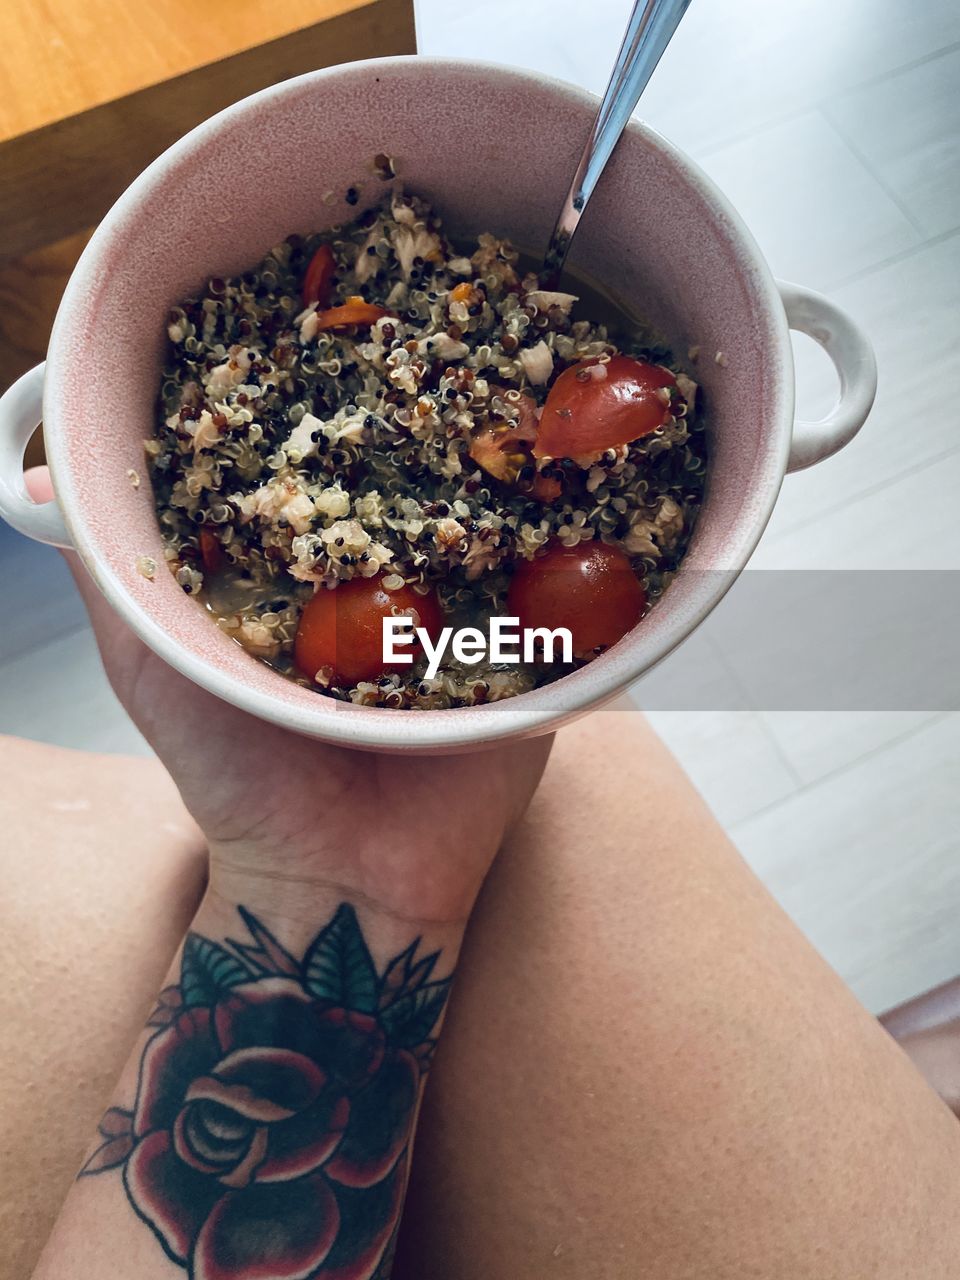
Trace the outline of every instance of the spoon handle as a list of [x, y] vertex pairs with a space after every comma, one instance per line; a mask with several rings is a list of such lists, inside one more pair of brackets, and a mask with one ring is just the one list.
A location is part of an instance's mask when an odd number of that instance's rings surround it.
[[572, 237], [599, 178], [640, 97], [687, 8], [691, 0], [635, 0], [620, 50], [590, 135], [586, 144], [551, 237], [545, 257], [545, 269], [550, 276], [558, 277], [569, 250]]

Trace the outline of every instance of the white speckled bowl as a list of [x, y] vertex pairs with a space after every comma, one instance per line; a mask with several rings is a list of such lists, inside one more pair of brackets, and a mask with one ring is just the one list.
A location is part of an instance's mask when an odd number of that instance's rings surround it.
[[[0, 400], [0, 514], [25, 533], [58, 545], [72, 544], [117, 612], [155, 651], [194, 681], [255, 715], [322, 739], [383, 750], [446, 751], [550, 730], [613, 697], [677, 646], [708, 614], [750, 555], [771, 513], [785, 470], [807, 465], [843, 446], [863, 423], [872, 402], [876, 375], [869, 345], [852, 323], [826, 300], [793, 286], [778, 286], [735, 211], [696, 166], [656, 133], [639, 123], [630, 124], [583, 220], [570, 263], [632, 300], [682, 355], [695, 343], [703, 353], [696, 368], [710, 419], [711, 458], [707, 498], [689, 551], [665, 598], [630, 634], [594, 663], [533, 693], [479, 708], [409, 713], [340, 704], [284, 679], [227, 639], [163, 569], [150, 582], [137, 571], [138, 556], [163, 557], [149, 484], [133, 489], [129, 469], [145, 474], [142, 440], [151, 433], [167, 309], [209, 276], [240, 272], [291, 231], [304, 232], [355, 217], [339, 197], [361, 178], [361, 207], [382, 194], [368, 167], [375, 152], [391, 154], [406, 185], [435, 202], [454, 234], [491, 229], [529, 247], [544, 245], [596, 110], [596, 99], [572, 87], [523, 72], [463, 61], [401, 58], [352, 64], [287, 81], [242, 101], [195, 129], [145, 170], [107, 215], [76, 266], [59, 309], [46, 364], [29, 373]], [[839, 368], [842, 389], [839, 405], [823, 423], [794, 425], [794, 380], [788, 323], [821, 340]], [[22, 451], [42, 412], [45, 440], [58, 502], [39, 508], [25, 498]]]

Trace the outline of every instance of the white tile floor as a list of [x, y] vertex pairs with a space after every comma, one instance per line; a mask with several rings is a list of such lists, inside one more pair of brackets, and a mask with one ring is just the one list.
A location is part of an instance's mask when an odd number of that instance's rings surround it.
[[[856, 315], [874, 338], [882, 381], [874, 415], [861, 437], [838, 457], [788, 481], [756, 563], [775, 568], [960, 568], [960, 417], [954, 402], [960, 379], [960, 7], [952, 0], [802, 0], [783, 6], [762, 0], [695, 0], [645, 97], [642, 115], [701, 162], [743, 212], [777, 274], [821, 288]], [[688, 710], [656, 711], [652, 718], [767, 884], [869, 1006], [877, 1010], [960, 971], [960, 792], [960, 715], [927, 712], [701, 711], [698, 706], [738, 706], [738, 654], [724, 650], [724, 628], [693, 638], [671, 662], [683, 663]], [[109, 693], [74, 590], [56, 556], [0, 526], [0, 579], [8, 606], [0, 630], [0, 731], [109, 752], [147, 749]], [[591, 0], [588, 22], [574, 0], [479, 0], [452, 10], [443, 0], [419, 0], [421, 50], [520, 63], [601, 91], [620, 36], [630, 0]], [[799, 341], [800, 404], [809, 417], [829, 405], [836, 381], [810, 343]], [[655, 706], [657, 689], [673, 687], [668, 664], [636, 692]]]

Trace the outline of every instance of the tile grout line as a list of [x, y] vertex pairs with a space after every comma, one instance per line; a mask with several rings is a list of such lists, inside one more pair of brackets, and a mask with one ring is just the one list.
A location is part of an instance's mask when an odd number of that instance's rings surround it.
[[[791, 123], [805, 115], [820, 111], [826, 106], [863, 90], [872, 88], [890, 79], [960, 50], [960, 42], [955, 42], [877, 75], [858, 82], [838, 93], [822, 98], [814, 98], [802, 106], [771, 118], [760, 126], [738, 131], [689, 153], [698, 163], [702, 157], [709, 157], [729, 146], [734, 146], [753, 139], [774, 128]], [[660, 129], [654, 120], [641, 116], [635, 116], [643, 122]], [[662, 129], [668, 139], [673, 140], [669, 131]]]
[[[802, 778], [782, 749], [780, 744], [770, 732], [761, 715], [756, 708], [750, 708], [748, 692], [736, 671], [730, 663], [724, 650], [712, 636], [707, 636], [707, 640], [718, 662], [744, 700], [744, 710], [753, 717], [760, 729], [761, 734], [791, 780], [794, 784], [794, 793], [803, 785]], [[747, 820], [750, 815], [746, 815], [741, 821]]]
[[767, 547], [776, 547], [781, 541], [815, 525], [825, 518], [833, 515], [851, 506], [856, 502], [876, 495], [905, 479], [919, 474], [928, 468], [938, 465], [960, 452], [960, 442], [944, 451], [904, 469], [888, 479], [876, 483], [864, 489], [848, 495], [846, 499], [825, 507], [810, 518], [787, 526], [771, 536], [767, 543]]
[[907, 730], [870, 749], [819, 778], [805, 782], [790, 796], [772, 802], [762, 807], [748, 817], [740, 820], [729, 828], [727, 832], [733, 839], [736, 829], [771, 813], [782, 805], [790, 802], [798, 796], [807, 794], [823, 784], [833, 781], [884, 752], [905, 742], [940, 723], [952, 716], [960, 717], [960, 712], [950, 710], [931, 713], [929, 718]]
[[877, 272], [898, 264], [926, 250], [937, 247], [960, 235], [960, 223], [952, 229], [927, 237], [924, 242], [899, 251], [876, 263], [842, 278], [829, 286], [832, 292], [860, 282]]
[[[764, 714], [757, 709], [754, 713], [762, 735], [794, 783], [795, 788], [791, 795], [798, 794], [805, 784], [799, 772], [766, 721]], [[791, 797], [783, 797], [787, 799]]]
[[[704, 158], [709, 159], [729, 147], [739, 146], [746, 142], [754, 140], [785, 125], [789, 125], [806, 116], [816, 113], [819, 109], [819, 102], [813, 101], [799, 108], [776, 117], [750, 129], [732, 136], [722, 141], [712, 143], [689, 153], [698, 165]], [[669, 140], [670, 135], [665, 133]]]
[[920, 236], [923, 243], [920, 247], [926, 247], [927, 233], [893, 187], [877, 172], [867, 157], [829, 113], [829, 104], [825, 104], [819, 108], [819, 114], [825, 123], [836, 135], [842, 143], [897, 208], [915, 232]]
[[913, 60], [864, 80], [851, 87], [831, 96], [827, 101], [835, 101], [866, 89], [873, 88], [887, 80], [916, 69], [927, 64], [960, 51], [960, 41], [956, 41], [948, 45], [945, 45]]

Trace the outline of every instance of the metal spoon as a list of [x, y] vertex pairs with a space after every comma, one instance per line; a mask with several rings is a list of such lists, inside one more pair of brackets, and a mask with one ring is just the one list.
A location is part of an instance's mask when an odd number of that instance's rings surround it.
[[590, 135], [584, 149], [547, 248], [544, 264], [548, 277], [554, 280], [559, 277], [580, 219], [602, 173], [640, 97], [687, 8], [691, 0], [635, 0], [620, 50]]

